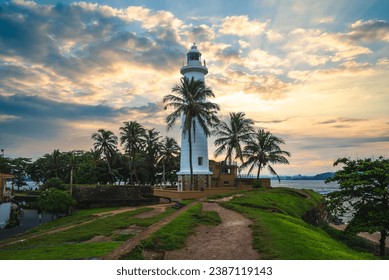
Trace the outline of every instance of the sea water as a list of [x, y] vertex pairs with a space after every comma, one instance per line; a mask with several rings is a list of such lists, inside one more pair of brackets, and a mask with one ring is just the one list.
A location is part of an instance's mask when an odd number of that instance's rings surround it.
[[339, 186], [337, 182], [333, 182], [327, 183], [326, 184], [324, 180], [281, 180], [281, 183], [277, 180], [271, 180], [271, 186], [274, 187], [286, 187], [298, 189], [310, 189], [314, 191], [323, 195], [339, 190]]

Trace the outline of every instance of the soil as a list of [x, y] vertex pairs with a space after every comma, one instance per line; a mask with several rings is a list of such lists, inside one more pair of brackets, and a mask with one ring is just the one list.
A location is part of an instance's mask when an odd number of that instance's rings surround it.
[[[358, 236], [362, 237], [374, 243], [380, 244], [379, 243], [380, 237], [380, 233], [378, 232], [370, 234], [366, 232], [361, 232], [363, 233], [359, 233]], [[336, 229], [341, 230], [345, 230], [346, 226], [345, 224], [338, 225], [332, 224], [330, 224], [330, 226]], [[389, 238], [386, 238], [386, 247], [389, 248]]]
[[187, 242], [187, 246], [183, 249], [172, 251], [167, 251], [165, 255], [165, 259], [176, 260], [223, 260], [260, 259], [259, 254], [253, 249], [252, 238], [251, 221], [240, 214], [222, 207], [216, 203], [207, 203], [203, 202], [203, 211], [216, 211], [220, 215], [222, 222], [216, 226], [209, 226], [201, 225], [195, 229], [195, 233], [188, 238]]

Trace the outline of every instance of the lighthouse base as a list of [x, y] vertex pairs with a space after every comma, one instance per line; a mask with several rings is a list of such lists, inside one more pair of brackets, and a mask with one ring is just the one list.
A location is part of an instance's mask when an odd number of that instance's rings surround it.
[[190, 181], [191, 177], [189, 173], [189, 175], [185, 174], [186, 175], [178, 175], [178, 191], [187, 191], [192, 190], [201, 191], [205, 189], [207, 189], [211, 187], [211, 174], [194, 174], [193, 177], [193, 185], [192, 183], [193, 188], [191, 190], [191, 186]]

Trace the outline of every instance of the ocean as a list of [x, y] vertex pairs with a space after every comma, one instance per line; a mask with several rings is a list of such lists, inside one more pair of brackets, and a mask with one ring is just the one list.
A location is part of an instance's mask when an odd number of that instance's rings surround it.
[[271, 186], [274, 187], [286, 187], [298, 189], [310, 189], [314, 191], [323, 195], [330, 193], [339, 189], [339, 185], [335, 182], [325, 183], [325, 181], [323, 180], [281, 180], [280, 184], [277, 180], [271, 180]]

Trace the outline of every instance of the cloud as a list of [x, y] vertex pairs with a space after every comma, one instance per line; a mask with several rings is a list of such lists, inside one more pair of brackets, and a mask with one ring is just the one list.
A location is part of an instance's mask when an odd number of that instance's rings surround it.
[[268, 21], [262, 22], [258, 20], [249, 20], [248, 16], [231, 16], [223, 19], [220, 31], [223, 34], [230, 34], [240, 36], [253, 36], [258, 35], [263, 33], [267, 27]]
[[357, 123], [367, 121], [367, 119], [353, 118], [345, 118], [341, 117], [336, 119], [331, 119], [319, 122], [316, 123], [319, 124], [326, 124], [343, 123]]
[[229, 92], [243, 92], [247, 94], [254, 94], [259, 95], [262, 99], [267, 100], [273, 100], [277, 99], [282, 98], [282, 93], [287, 89], [289, 85], [278, 78], [274, 75], [249, 74], [242, 71], [232, 70], [227, 70], [224, 75], [211, 75], [207, 80], [217, 88], [217, 92], [223, 93], [225, 94]]
[[302, 147], [306, 149], [323, 149], [324, 147], [331, 148], [351, 148], [356, 147], [362, 145], [368, 145], [381, 143], [385, 143], [389, 142], [389, 136], [380, 136], [376, 137], [307, 137], [302, 143]]
[[49, 118], [53, 120], [56, 119], [61, 119], [70, 121], [75, 120], [86, 120], [105, 118], [112, 118], [117, 116], [122, 112], [119, 110], [115, 110], [107, 106], [99, 105], [94, 106], [71, 103], [59, 102], [35, 96], [17, 95], [13, 95], [9, 96], [0, 96], [0, 110], [6, 114], [17, 116], [16, 120], [23, 119], [42, 119]]
[[188, 36], [190, 40], [190, 41], [197, 42], [206, 42], [214, 40], [215, 36], [214, 30], [207, 25], [206, 24], [202, 24], [200, 25], [191, 27], [189, 31], [188, 32]]
[[22, 2], [13, 2], [2, 5], [0, 21], [0, 70], [0, 93], [9, 94], [19, 93], [29, 95], [38, 93], [54, 100], [58, 98], [71, 102], [86, 103], [98, 103], [102, 100], [112, 99], [119, 97], [112, 86], [112, 82], [128, 83], [128, 87], [138, 87], [135, 82], [141, 74], [144, 81], [148, 80], [149, 89], [142, 89], [150, 92], [151, 80], [168, 79], [172, 72], [176, 72], [186, 51], [175, 28], [181, 24], [170, 12], [155, 12], [142, 8], [115, 9], [108, 6], [81, 2], [68, 5], [60, 4], [53, 6]]
[[357, 41], [361, 40], [366, 41], [384, 41], [389, 42], [389, 23], [384, 20], [368, 20], [366, 21], [362, 20], [358, 20], [350, 25], [352, 31], [347, 35], [352, 39]]

